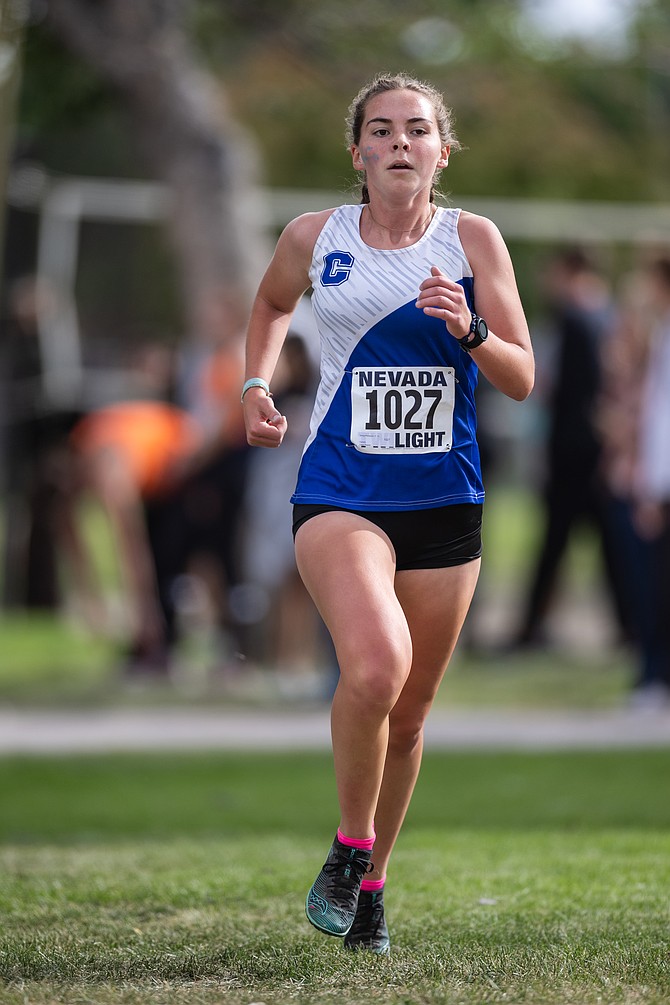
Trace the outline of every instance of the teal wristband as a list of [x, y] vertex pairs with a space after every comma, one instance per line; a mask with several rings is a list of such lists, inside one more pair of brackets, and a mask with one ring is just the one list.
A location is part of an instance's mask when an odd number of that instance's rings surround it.
[[264, 390], [267, 395], [271, 396], [270, 388], [267, 382], [263, 378], [255, 377], [246, 381], [243, 386], [241, 394], [241, 402], [243, 402], [246, 392], [254, 387], [259, 387]]

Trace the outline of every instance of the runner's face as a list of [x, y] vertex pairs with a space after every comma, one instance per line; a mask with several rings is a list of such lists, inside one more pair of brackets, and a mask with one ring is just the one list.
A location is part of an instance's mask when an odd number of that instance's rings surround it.
[[368, 190], [377, 190], [388, 197], [409, 196], [426, 187], [430, 188], [436, 169], [446, 167], [450, 147], [443, 145], [440, 137], [432, 103], [427, 97], [410, 90], [395, 90], [375, 96], [367, 103], [359, 144], [351, 147], [354, 169], [365, 171]]

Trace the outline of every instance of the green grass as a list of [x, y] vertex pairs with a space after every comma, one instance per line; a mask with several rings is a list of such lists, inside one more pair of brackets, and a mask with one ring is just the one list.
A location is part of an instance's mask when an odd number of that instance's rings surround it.
[[57, 702], [66, 703], [97, 700], [107, 692], [115, 676], [116, 649], [109, 640], [94, 636], [60, 617], [45, 613], [12, 612], [0, 615], [0, 651], [3, 655], [0, 665], [0, 700], [25, 703]]
[[621, 708], [628, 700], [634, 670], [633, 655], [628, 651], [604, 649], [600, 652], [582, 652], [540, 651], [504, 656], [458, 653], [454, 659], [438, 695], [437, 704], [444, 707], [474, 709], [484, 707], [523, 710], [601, 710]]
[[0, 1002], [24, 1005], [96, 1003], [230, 1005], [305, 1003], [420, 1005], [527, 1002], [568, 1005], [578, 1002], [665, 1005], [670, 995], [668, 941], [670, 862], [670, 802], [664, 798], [670, 766], [669, 751], [548, 753], [429, 753], [393, 863], [387, 897], [394, 952], [389, 960], [347, 955], [339, 943], [311, 931], [303, 915], [303, 896], [323, 858], [335, 824], [332, 770], [328, 754], [117, 756], [86, 758], [15, 758], [0, 762], [0, 914]]
[[[327, 1003], [342, 1005], [483, 1005], [489, 1003], [666, 1005], [670, 998], [668, 941], [670, 866], [669, 750], [517, 753], [429, 752], [393, 862], [387, 898], [394, 951], [390, 960], [351, 956], [339, 944], [312, 931], [303, 916], [303, 897], [323, 858], [336, 823], [331, 759], [329, 753], [148, 755], [0, 758], [0, 1005], [177, 1005]], [[0, 702], [56, 705], [186, 701], [231, 703], [227, 695], [160, 690], [141, 696], [125, 692], [117, 673], [117, 647], [62, 618], [7, 614], [0, 619]], [[505, 660], [462, 646], [437, 701], [459, 707], [610, 708], [624, 700], [631, 676], [631, 656], [620, 652], [546, 652]], [[487, 520], [486, 590], [517, 592], [537, 528], [537, 511], [526, 496], [508, 492], [491, 499]], [[571, 557], [572, 576], [581, 596], [595, 589], [593, 547], [580, 538]], [[114, 562], [103, 546], [100, 565], [111, 582]]]

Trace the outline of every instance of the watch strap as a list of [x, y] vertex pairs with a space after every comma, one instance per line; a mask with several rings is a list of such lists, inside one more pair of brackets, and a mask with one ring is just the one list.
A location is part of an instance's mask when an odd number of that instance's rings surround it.
[[[469, 333], [463, 338], [457, 340], [464, 351], [469, 352], [473, 349], [481, 345], [486, 339], [488, 335], [488, 330], [485, 321], [472, 311], [472, 318]], [[485, 333], [480, 332], [482, 327]]]

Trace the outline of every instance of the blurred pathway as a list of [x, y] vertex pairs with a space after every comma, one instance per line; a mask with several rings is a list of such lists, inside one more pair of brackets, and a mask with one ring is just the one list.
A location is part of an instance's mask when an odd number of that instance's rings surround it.
[[[43, 753], [89, 753], [119, 751], [253, 750], [330, 749], [329, 710], [324, 707], [303, 710], [195, 709], [121, 709], [64, 711], [0, 709], [0, 755]], [[433, 710], [426, 728], [426, 749], [506, 749], [529, 750], [670, 747], [670, 710], [658, 711], [617, 710], [593, 712], [515, 712], [507, 710]]]

